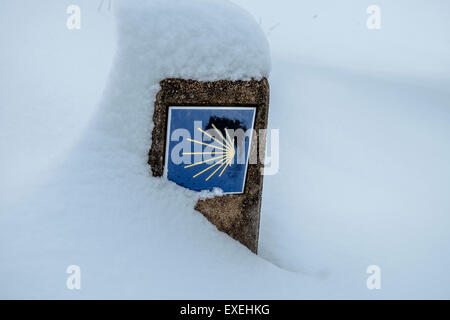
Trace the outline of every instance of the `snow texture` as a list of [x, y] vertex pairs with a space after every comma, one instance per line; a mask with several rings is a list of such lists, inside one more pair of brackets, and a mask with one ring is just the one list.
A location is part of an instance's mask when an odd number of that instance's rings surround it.
[[[116, 22], [107, 9], [97, 10], [98, 2], [78, 0], [82, 13], [82, 30], [68, 31], [62, 17], [71, 1], [52, 0], [23, 2], [8, 0], [0, 2], [0, 151], [0, 298], [226, 298], [450, 298], [450, 201], [448, 195], [450, 188], [450, 93], [449, 3], [445, 1], [378, 1], [382, 10], [382, 30], [370, 31], [365, 26], [367, 5], [358, 0], [301, 2], [294, 0], [278, 4], [271, 0], [235, 0], [256, 15], [272, 46], [270, 126], [280, 129], [280, 170], [277, 175], [265, 177], [261, 221], [260, 256], [255, 256], [238, 243], [216, 230], [202, 215], [192, 209], [199, 195], [162, 179], [152, 178], [146, 163], [152, 125], [152, 106], [160, 78], [174, 76], [211, 80], [226, 76], [232, 79], [268, 76], [270, 66], [267, 43], [256, 22], [246, 13], [225, 1], [171, 1], [112, 2], [118, 13]], [[81, 266], [81, 291], [66, 289], [67, 266]], [[380, 265], [382, 290], [367, 290], [368, 265]]]
[[[93, 290], [85, 290], [88, 297], [104, 295], [111, 297], [201, 297], [210, 292], [217, 296], [236, 291], [232, 288], [217, 292], [214, 283], [219, 268], [224, 286], [241, 286], [241, 277], [235, 278], [234, 274], [253, 273], [255, 266], [247, 263], [227, 266], [227, 260], [258, 261], [248, 250], [218, 231], [200, 214], [192, 209], [197, 199], [212, 195], [186, 190], [162, 178], [151, 178], [147, 160], [151, 139], [153, 105], [161, 80], [172, 77], [201, 80], [237, 79], [258, 79], [268, 76], [270, 68], [269, 47], [264, 34], [249, 13], [226, 1], [123, 1], [117, 8], [117, 47], [112, 70], [100, 106], [79, 142], [45, 185], [24, 204], [3, 210], [7, 213], [2, 218], [1, 248], [2, 256], [0, 267], [3, 275], [9, 275], [0, 279], [2, 297], [55, 297], [61, 295], [70, 295], [70, 291], [58, 285], [59, 277], [51, 277], [71, 264], [79, 265], [93, 281]], [[267, 263], [258, 262], [260, 270], [277, 268]], [[27, 257], [28, 263], [20, 264], [18, 256]], [[38, 290], [39, 280], [46, 283], [46, 288]], [[27, 269], [31, 265], [36, 272], [30, 273]], [[260, 277], [256, 271], [254, 282]], [[195, 275], [202, 275], [201, 282]]]

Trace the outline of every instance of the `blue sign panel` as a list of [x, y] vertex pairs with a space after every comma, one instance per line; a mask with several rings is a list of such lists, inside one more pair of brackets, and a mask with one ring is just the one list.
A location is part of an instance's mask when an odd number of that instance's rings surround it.
[[253, 131], [256, 108], [252, 107], [175, 107], [169, 107], [167, 129], [165, 174], [168, 179], [182, 186], [195, 191], [209, 190], [220, 188], [225, 193], [242, 193], [244, 189]]

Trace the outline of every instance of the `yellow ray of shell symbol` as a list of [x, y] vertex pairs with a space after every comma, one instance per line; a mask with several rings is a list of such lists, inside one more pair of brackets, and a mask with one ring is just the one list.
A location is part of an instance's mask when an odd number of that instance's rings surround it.
[[[213, 158], [201, 161], [185, 166], [184, 168], [188, 168], [192, 167], [212, 161], [217, 160], [217, 162], [209, 166], [205, 169], [195, 174], [192, 178], [195, 178], [207, 171], [215, 167], [218, 167], [204, 180], [207, 181], [211, 178], [222, 168], [223, 168], [219, 175], [220, 178], [228, 166], [231, 166], [232, 161], [236, 153], [236, 151], [232, 143], [232, 140], [226, 128], [225, 130], [227, 138], [225, 138], [221, 132], [217, 128], [213, 123], [212, 125], [215, 130], [219, 135], [222, 140], [219, 140], [214, 137], [200, 128], [196, 128], [201, 132], [211, 138], [213, 142], [209, 144], [199, 141], [190, 139], [186, 139], [191, 142], [207, 146], [218, 150], [219, 151], [205, 152], [191, 152], [183, 153], [183, 155], [195, 155], [193, 154], [209, 155], [213, 154], [218, 156]], [[214, 141], [220, 144], [220, 146], [214, 145]]]

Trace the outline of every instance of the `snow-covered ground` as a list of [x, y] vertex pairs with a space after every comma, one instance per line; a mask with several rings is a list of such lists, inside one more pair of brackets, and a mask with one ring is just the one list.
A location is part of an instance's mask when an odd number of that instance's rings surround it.
[[[114, 106], [132, 101], [143, 107], [148, 100], [126, 84], [135, 77], [147, 82], [146, 71], [139, 72], [139, 61], [123, 61], [124, 52], [115, 53], [115, 18], [105, 5], [98, 11], [99, 1], [4, 1], [0, 5], [0, 153], [0, 298], [434, 298], [450, 298], [450, 164], [450, 35], [450, 4], [445, 1], [377, 1], [382, 11], [381, 30], [366, 29], [366, 8], [373, 3], [364, 1], [287, 1], [235, 0], [254, 16], [269, 39], [272, 54], [270, 127], [280, 129], [280, 172], [265, 178], [260, 239], [260, 256], [256, 256], [209, 224], [193, 207], [196, 195], [161, 179], [150, 178], [140, 155], [148, 145], [122, 140], [123, 132], [133, 132], [120, 115], [141, 125], [148, 119], [132, 113], [121, 114]], [[66, 7], [77, 3], [82, 9], [82, 28], [70, 31], [66, 27]], [[382, 268], [382, 290], [366, 289], [366, 267], [375, 264]], [[73, 264], [81, 266], [82, 290], [66, 289], [66, 267]], [[120, 77], [127, 68], [138, 73], [125, 80]], [[163, 41], [153, 47], [137, 47], [152, 51], [168, 44]], [[149, 71], [160, 65], [152, 59]], [[143, 12], [141, 24], [150, 23]], [[206, 76], [199, 68], [195, 77]], [[132, 32], [140, 23], [129, 26]]]

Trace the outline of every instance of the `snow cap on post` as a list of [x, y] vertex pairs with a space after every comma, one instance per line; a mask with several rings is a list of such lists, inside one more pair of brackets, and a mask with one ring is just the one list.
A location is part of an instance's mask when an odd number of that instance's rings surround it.
[[[198, 175], [210, 169], [202, 168], [197, 174], [187, 170], [187, 166], [171, 160], [171, 125], [187, 130], [206, 132], [209, 124], [217, 130], [215, 119], [221, 118], [222, 123], [240, 123], [242, 128], [257, 131], [267, 128], [269, 93], [268, 77], [271, 65], [268, 42], [259, 25], [247, 12], [226, 0], [127, 0], [121, 2], [117, 10], [118, 28], [118, 48], [115, 67], [107, 96], [111, 101], [105, 105], [108, 109], [102, 115], [113, 121], [106, 126], [112, 129], [121, 146], [129, 151], [138, 150], [139, 155], [144, 155], [146, 145], [148, 161], [154, 176], [164, 176], [179, 185], [195, 191], [208, 191], [218, 187], [225, 191], [222, 195], [199, 200], [194, 208], [200, 212], [219, 229], [240, 242], [256, 253], [257, 249], [262, 189], [262, 166], [264, 156], [259, 157], [260, 163], [248, 163], [249, 153], [255, 153], [258, 147], [251, 137], [235, 149], [229, 139], [223, 152], [228, 164], [219, 163], [213, 173], [196, 179]], [[182, 121], [171, 123], [170, 116], [174, 106], [189, 106], [183, 110], [177, 110]], [[245, 163], [236, 163], [228, 160], [243, 154]], [[201, 160], [193, 170], [209, 164]], [[231, 128], [221, 127], [224, 136]], [[264, 155], [264, 146], [258, 150]], [[201, 127], [194, 128], [199, 122]]]
[[236, 5], [226, 0], [124, 0], [120, 2], [118, 13], [119, 50], [123, 52], [151, 74], [154, 79], [179, 78], [205, 81], [224, 80], [241, 80], [260, 79], [269, 76], [271, 65], [269, 45], [264, 33], [251, 15]]

